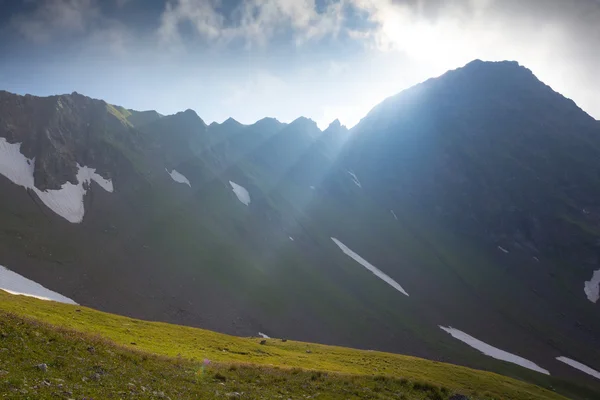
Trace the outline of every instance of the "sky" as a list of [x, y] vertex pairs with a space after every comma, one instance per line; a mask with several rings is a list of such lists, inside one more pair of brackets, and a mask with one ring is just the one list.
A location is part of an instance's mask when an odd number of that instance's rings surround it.
[[290, 122], [300, 116], [311, 118], [323, 129], [336, 118], [350, 128], [381, 101], [417, 83], [464, 65], [473, 60], [515, 60], [532, 70], [537, 77], [575, 102], [594, 117], [600, 120], [600, 0], [21, 0], [0, 0], [0, 90], [41, 96], [77, 92], [118, 105], [139, 110], [154, 109], [165, 115], [192, 108], [207, 124], [232, 117], [243, 123], [252, 123], [264, 117], [274, 117], [283, 122]]

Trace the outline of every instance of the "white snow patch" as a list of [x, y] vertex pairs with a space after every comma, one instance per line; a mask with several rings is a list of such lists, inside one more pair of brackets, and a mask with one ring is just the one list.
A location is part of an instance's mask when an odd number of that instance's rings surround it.
[[249, 193], [244, 187], [235, 183], [236, 182], [229, 181], [229, 182], [232, 187], [233, 192], [235, 193], [240, 202], [241, 202], [247, 206], [248, 206], [251, 201]]
[[51, 300], [63, 303], [72, 304], [77, 304], [76, 302], [60, 294], [50, 290], [33, 281], [26, 278], [0, 265], [0, 289], [15, 295], [23, 295], [33, 297], [44, 300]]
[[289, 237], [290, 241], [294, 241], [294, 238], [290, 236]]
[[175, 182], [179, 183], [186, 184], [190, 187], [191, 187], [190, 181], [183, 175], [174, 169], [170, 172], [166, 169], [165, 169], [167, 172]]
[[310, 189], [315, 190], [316, 189], [315, 186], [310, 186]]
[[597, 371], [581, 363], [566, 357], [561, 356], [556, 358], [557, 360], [567, 364], [577, 369], [598, 379], [600, 379], [600, 372]]
[[391, 213], [395, 219], [395, 220], [399, 220], [398, 219], [394, 211], [392, 210], [390, 210]]
[[510, 252], [506, 249], [500, 246], [498, 246], [498, 249], [505, 253], [509, 253]]
[[6, 139], [0, 137], [0, 173], [14, 183], [18, 185], [30, 188], [34, 186], [33, 171], [34, 173], [34, 163], [23, 155], [20, 150], [21, 144], [17, 143], [13, 144], [8, 143]]
[[352, 171], [348, 170], [348, 174], [350, 174], [354, 183], [360, 188], [362, 188], [362, 186], [360, 182], [357, 177]]
[[28, 160], [20, 151], [21, 143], [9, 144], [5, 138], [0, 138], [0, 173], [16, 184], [32, 190], [36, 193], [42, 202], [54, 212], [72, 223], [80, 223], [83, 219], [85, 213], [83, 200], [87, 190], [87, 185], [93, 180], [105, 190], [112, 193], [114, 189], [112, 182], [97, 174], [95, 169], [81, 166], [77, 163], [78, 171], [76, 176], [78, 183], [75, 185], [67, 181], [60, 189], [41, 191], [34, 184], [34, 170], [35, 160]]
[[400, 292], [407, 296], [410, 296], [398, 283], [386, 274], [374, 266], [354, 252], [336, 238], [332, 237], [331, 238], [334, 242], [345, 254], [349, 256], [370, 271], [375, 275], [381, 279]]
[[600, 298], [600, 269], [594, 272], [590, 281], [585, 281], [584, 286], [584, 291], [587, 297], [591, 302], [596, 303]]
[[258, 335], [263, 338], [265, 339], [269, 339], [271, 338], [267, 335], [261, 332], [259, 332]]
[[438, 326], [455, 338], [478, 350], [484, 354], [493, 358], [519, 365], [526, 368], [548, 375], [550, 375], [549, 371], [540, 367], [536, 364], [519, 356], [515, 355], [494, 347], [475, 338], [459, 330], [449, 327]]

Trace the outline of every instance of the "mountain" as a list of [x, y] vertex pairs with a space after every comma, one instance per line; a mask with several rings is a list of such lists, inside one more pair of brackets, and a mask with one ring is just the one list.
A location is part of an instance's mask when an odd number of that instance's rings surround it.
[[77, 94], [41, 98], [0, 92], [0, 264], [85, 306], [138, 318], [185, 324], [248, 337], [257, 334], [361, 348], [392, 351], [494, 371], [561, 391], [569, 397], [585, 398], [583, 387], [600, 388], [597, 380], [564, 362], [564, 357], [600, 370], [600, 327], [593, 275], [598, 266], [600, 146], [600, 125], [572, 102], [542, 83], [527, 69], [513, 62], [474, 62], [407, 90], [380, 103], [350, 131], [335, 121], [323, 132], [310, 119], [300, 118], [287, 125], [269, 117], [247, 126], [232, 119], [208, 125], [191, 109], [168, 117], [152, 113], [133, 119], [134, 112]]

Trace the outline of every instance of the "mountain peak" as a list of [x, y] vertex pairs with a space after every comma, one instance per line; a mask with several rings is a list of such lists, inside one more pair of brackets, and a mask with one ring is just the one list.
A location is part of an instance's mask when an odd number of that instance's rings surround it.
[[194, 110], [190, 109], [186, 109], [185, 111], [179, 112], [171, 116], [172, 117], [176, 118], [180, 118], [188, 122], [193, 123], [199, 123], [205, 126], [206, 126], [205, 122], [200, 118]]
[[343, 126], [339, 120], [340, 119], [335, 119], [335, 120], [331, 122], [324, 132], [329, 131], [348, 131], [347, 127], [344, 124]]
[[186, 115], [195, 116], [199, 118], [197, 114], [194, 110], [190, 109], [186, 109], [185, 111], [181, 112], [182, 114]]
[[231, 117], [227, 118], [221, 125], [238, 126], [242, 126], [243, 124]]
[[463, 67], [461, 68], [466, 68], [474, 66], [489, 65], [515, 66], [522, 67], [517, 61], [513, 60], [490, 61], [485, 61], [480, 59], [474, 59]]
[[313, 128], [313, 127], [319, 130], [317, 123], [313, 120], [309, 118], [301, 116], [296, 119], [289, 124], [292, 125], [304, 126], [308, 127]]
[[271, 117], [264, 117], [253, 124], [254, 126], [265, 127], [282, 127], [286, 125], [288, 124], [286, 124], [281, 122], [275, 118]]
[[[519, 80], [524, 79], [533, 78], [537, 80], [532, 71], [521, 65], [516, 61], [484, 61], [477, 59], [470, 62], [464, 66], [448, 72], [440, 77], [441, 78], [460, 75], [461, 76], [468, 77], [468, 79], [488, 79], [491, 75], [496, 76], [514, 83], [513, 81], [515, 78]], [[435, 81], [440, 78], [434, 78], [429, 81]]]

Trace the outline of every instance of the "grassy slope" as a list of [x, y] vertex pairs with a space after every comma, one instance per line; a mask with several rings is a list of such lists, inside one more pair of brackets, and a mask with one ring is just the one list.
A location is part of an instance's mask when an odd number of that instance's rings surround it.
[[[1, 391], [18, 398], [33, 392], [33, 398], [49, 398], [55, 393], [70, 392], [78, 396], [103, 396], [141, 392], [143, 386], [149, 392], [162, 392], [174, 398], [212, 397], [219, 393], [245, 392], [249, 398], [271, 398], [278, 395], [291, 398], [320, 393], [320, 398], [379, 398], [397, 397], [401, 394], [408, 398], [448, 398], [451, 393], [458, 392], [479, 398], [526, 399], [562, 399], [559, 395], [536, 386], [491, 373], [401, 355], [271, 339], [264, 345], [259, 345], [259, 339], [239, 338], [200, 329], [136, 320], [90, 309], [6, 294], [0, 290], [0, 349], [5, 355], [0, 360]], [[200, 373], [203, 358], [213, 362], [204, 375]], [[40, 363], [48, 363], [48, 372], [43, 373], [34, 367]], [[329, 373], [320, 375], [307, 370], [317, 370]]]

